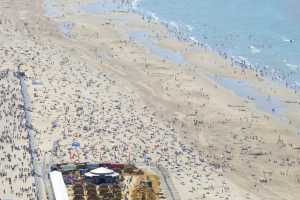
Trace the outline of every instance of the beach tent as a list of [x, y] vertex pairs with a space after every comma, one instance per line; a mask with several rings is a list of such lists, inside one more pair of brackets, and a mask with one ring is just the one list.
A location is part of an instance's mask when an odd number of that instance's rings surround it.
[[55, 196], [55, 200], [69, 200], [66, 186], [63, 179], [62, 173], [58, 171], [54, 171], [50, 172], [50, 179], [53, 190], [54, 196]]
[[84, 174], [86, 177], [94, 177], [99, 176], [99, 175], [88, 172]]
[[85, 173], [85, 179], [88, 183], [89, 182], [99, 185], [97, 184], [110, 183], [114, 183], [119, 181], [119, 174], [110, 169], [102, 167], [100, 167], [95, 169], [94, 169], [89, 172]]
[[90, 171], [90, 173], [94, 174], [103, 175], [112, 174], [115, 172], [112, 170], [107, 168], [101, 167], [100, 168], [96, 168], [96, 169]]

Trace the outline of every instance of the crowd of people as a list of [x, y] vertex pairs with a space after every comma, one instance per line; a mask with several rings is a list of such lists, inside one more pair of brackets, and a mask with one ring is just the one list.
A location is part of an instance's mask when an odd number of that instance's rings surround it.
[[[279, 180], [276, 173], [288, 166], [290, 174], [296, 174], [300, 163], [292, 146], [287, 144], [288, 129], [279, 129], [267, 115], [253, 109], [249, 104], [230, 94], [204, 75], [188, 71], [168, 61], [164, 62], [124, 36], [127, 28], [122, 27], [122, 32], [118, 29], [121, 19], [110, 15], [92, 18], [80, 14], [81, 21], [75, 23], [71, 38], [65, 38], [46, 26], [42, 26], [19, 23], [20, 28], [16, 27], [6, 20], [2, 20], [0, 39], [3, 44], [0, 48], [0, 55], [3, 59], [0, 68], [20, 66], [20, 70], [25, 73], [28, 92], [31, 99], [31, 113], [35, 144], [39, 163], [46, 165], [53, 163], [74, 162], [101, 162], [140, 163], [164, 167], [170, 174], [173, 182], [183, 199], [255, 199], [254, 194], [246, 191], [258, 191], [258, 185], [263, 183], [265, 188], [270, 179]], [[0, 188], [0, 197], [15, 199], [35, 199], [36, 187], [33, 176], [28, 137], [25, 125], [24, 108], [18, 79], [11, 70], [1, 73], [0, 84], [1, 97], [0, 112], [0, 150], [0, 183], [5, 186]], [[225, 173], [239, 170], [235, 175], [240, 182], [247, 181], [245, 191], [230, 182]], [[264, 169], [260, 169], [260, 162], [272, 169], [272, 177], [262, 183], [258, 182]], [[278, 134], [283, 134], [283, 145], [270, 143]], [[98, 51], [105, 55], [114, 55], [103, 58], [101, 62], [96, 59]], [[286, 182], [294, 181], [293, 177], [286, 176]], [[128, 14], [128, 21], [136, 18]], [[263, 150], [253, 152], [258, 146]], [[272, 150], [280, 147], [280, 153]], [[288, 160], [284, 159], [286, 155], [291, 155]]]
[[0, 199], [18, 199], [31, 200], [35, 199], [35, 185], [32, 168], [27, 132], [25, 126], [24, 110], [22, 108], [23, 103], [21, 94], [19, 81], [14, 72], [8, 70], [0, 71], [0, 128], [1, 133], [0, 140], [0, 147], [1, 151], [0, 158], [0, 181], [1, 185], [0, 194]]
[[[46, 70], [47, 66], [29, 69], [28, 76], [38, 73], [38, 79], [43, 80], [41, 85], [32, 85], [33, 109], [36, 113], [32, 119], [34, 127], [40, 131], [36, 135], [41, 153], [39, 159], [43, 160], [45, 154], [52, 156], [52, 163], [77, 162], [94, 162], [143, 163], [162, 166], [168, 169], [174, 178], [174, 183], [178, 185], [191, 196], [190, 200], [199, 198], [199, 189], [207, 188], [202, 196], [208, 197], [212, 195], [222, 199], [226, 198], [230, 199], [230, 191], [225, 180], [220, 175], [222, 171], [221, 167], [212, 165], [205, 161], [208, 155], [202, 154], [181, 142], [176, 132], [170, 123], [164, 123], [158, 120], [157, 113], [151, 111], [134, 92], [128, 88], [122, 88], [120, 80], [116, 80], [112, 73], [93, 68], [80, 61], [73, 61], [70, 57], [66, 57], [67, 62], [62, 66], [59, 60], [51, 66], [56, 70]], [[47, 118], [46, 123], [37, 123], [42, 118]], [[52, 55], [54, 60], [58, 53]]]

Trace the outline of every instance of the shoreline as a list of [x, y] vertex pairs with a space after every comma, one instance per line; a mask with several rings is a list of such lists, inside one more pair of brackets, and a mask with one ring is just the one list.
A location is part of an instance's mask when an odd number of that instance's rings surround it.
[[[147, 39], [148, 41], [154, 44], [150, 44], [146, 41], [136, 41], [141, 43], [148, 48], [152, 49], [154, 47], [148, 47], [151, 46], [156, 45], [155, 49], [156, 48], [162, 48], [169, 51], [170, 50], [174, 54], [178, 54], [183, 58], [166, 58], [179, 65], [193, 65], [197, 68], [197, 64], [191, 60], [189, 56], [187, 51], [203, 52], [206, 54], [211, 54], [213, 59], [221, 60], [222, 65], [227, 65], [233, 68], [228, 70], [235, 72], [233, 73], [219, 73], [214, 71], [210, 72], [210, 76], [219, 76], [223, 78], [223, 79], [227, 78], [238, 81], [248, 81], [250, 87], [257, 92], [257, 94], [265, 96], [267, 100], [267, 98], [278, 97], [282, 107], [278, 109], [285, 110], [284, 114], [289, 111], [285, 108], [285, 102], [290, 101], [285, 99], [285, 95], [281, 96], [273, 92], [265, 92], [262, 88], [257, 86], [263, 83], [267, 86], [271, 85], [271, 89], [273, 87], [280, 91], [287, 90], [283, 93], [288, 94], [295, 94], [294, 99], [300, 99], [299, 93], [295, 90], [291, 88], [284, 87], [283, 82], [272, 80], [273, 79], [262, 74], [252, 67], [244, 67], [235, 61], [229, 60], [229, 58], [225, 59], [223, 56], [212, 50], [197, 45], [195, 46], [188, 41], [177, 38], [173, 38], [173, 36], [168, 34], [169, 29], [166, 27], [168, 31], [164, 34], [167, 35], [160, 38], [162, 36], [155, 36], [151, 35], [150, 31], [147, 33], [145, 30], [144, 34], [150, 34]], [[167, 39], [169, 43], [175, 41], [179, 43], [183, 43], [185, 47], [176, 48], [176, 45], [169, 46], [165, 44], [161, 44], [163, 39]], [[256, 94], [247, 96], [248, 99], [255, 98]], [[147, 21], [146, 23], [162, 24], [158, 21], [151, 22]], [[296, 121], [296, 125], [300, 126], [300, 121]], [[267, 109], [262, 108], [261, 111], [265, 111]], [[235, 92], [233, 89], [227, 88]], [[141, 15], [140, 12], [136, 14]], [[166, 26], [163, 23], [162, 26]], [[188, 48], [193, 50], [187, 50]], [[244, 98], [246, 96], [240, 96]], [[238, 75], [239, 72], [241, 76]], [[271, 111], [270, 113], [273, 115]], [[296, 129], [299, 127], [295, 127]], [[224, 85], [221, 86], [224, 87]]]
[[192, 44], [202, 49], [210, 51], [226, 60], [230, 61], [233, 65], [238, 66], [242, 68], [251, 70], [255, 72], [260, 76], [276, 82], [282, 84], [282, 86], [295, 91], [299, 93], [300, 89], [300, 83], [295, 79], [288, 79], [287, 77], [289, 73], [293, 73], [291, 71], [287, 74], [281, 70], [276, 69], [269, 66], [255, 65], [247, 60], [249, 59], [240, 56], [234, 55], [222, 50], [214, 49], [208, 44], [198, 40], [192, 33], [191, 29], [193, 28], [189, 25], [183, 24], [179, 24], [173, 21], [168, 21], [160, 19], [156, 14], [151, 11], [147, 11], [139, 8], [135, 4], [131, 11], [138, 14], [143, 16], [146, 21], [151, 21], [160, 23], [166, 27], [173, 35], [177, 39], [183, 42], [187, 42]]

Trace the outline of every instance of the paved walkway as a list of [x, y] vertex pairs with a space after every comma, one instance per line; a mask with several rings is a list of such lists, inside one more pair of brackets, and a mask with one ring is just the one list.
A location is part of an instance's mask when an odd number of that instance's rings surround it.
[[46, 199], [44, 184], [42, 179], [43, 177], [43, 170], [40, 168], [42, 167], [40, 162], [38, 161], [36, 153], [36, 147], [34, 137], [34, 130], [31, 123], [31, 114], [32, 110], [30, 100], [30, 98], [27, 90], [26, 79], [27, 81], [26, 74], [22, 72], [22, 71], [19, 65], [18, 67], [17, 76], [20, 82], [21, 92], [23, 104], [23, 107], [25, 115], [25, 122], [26, 130], [28, 134], [29, 146], [29, 151], [31, 155], [31, 159], [33, 170], [33, 175], [34, 175], [37, 192], [36, 193], [36, 197], [38, 200], [42, 200]]

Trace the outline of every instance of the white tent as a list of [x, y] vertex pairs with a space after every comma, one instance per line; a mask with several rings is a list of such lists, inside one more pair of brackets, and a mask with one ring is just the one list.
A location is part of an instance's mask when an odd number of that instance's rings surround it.
[[115, 172], [111, 174], [109, 174], [109, 176], [114, 177], [118, 177], [119, 175], [119, 173]]
[[99, 176], [97, 174], [93, 174], [93, 173], [88, 172], [84, 174], [86, 177], [94, 177]]
[[110, 169], [102, 167], [98, 168], [95, 169], [90, 171], [90, 173], [95, 174], [103, 175], [107, 174], [111, 174], [115, 172], [114, 171]]
[[51, 172], [50, 173], [50, 178], [54, 194], [55, 198], [55, 200], [69, 200], [66, 186], [63, 179], [62, 173], [58, 171], [53, 171]]

